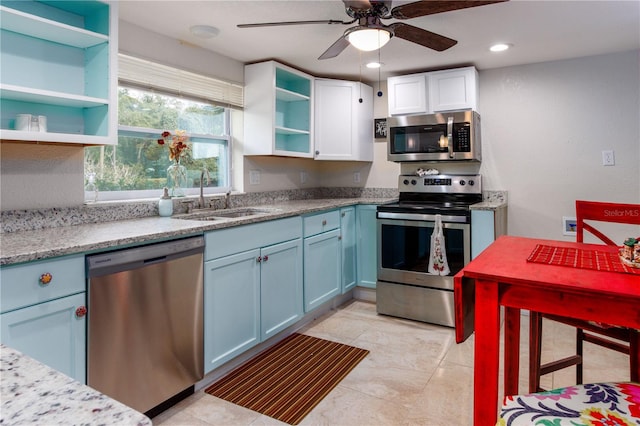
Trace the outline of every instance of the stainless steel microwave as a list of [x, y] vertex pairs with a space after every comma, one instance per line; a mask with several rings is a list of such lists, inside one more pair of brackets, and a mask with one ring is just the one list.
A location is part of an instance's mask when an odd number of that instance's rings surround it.
[[398, 162], [425, 161], [481, 161], [481, 148], [480, 115], [474, 111], [457, 111], [423, 115], [395, 116], [387, 118], [388, 160]]

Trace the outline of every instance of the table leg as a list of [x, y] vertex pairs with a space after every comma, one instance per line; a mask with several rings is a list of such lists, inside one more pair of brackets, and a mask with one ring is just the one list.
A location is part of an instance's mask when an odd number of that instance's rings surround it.
[[474, 426], [491, 426], [495, 425], [497, 417], [499, 350], [500, 314], [498, 299], [499, 291], [497, 282], [476, 279], [475, 335], [474, 364]]
[[504, 392], [505, 396], [518, 394], [519, 370], [520, 325], [520, 309], [515, 308], [505, 307], [505, 341], [504, 364]]

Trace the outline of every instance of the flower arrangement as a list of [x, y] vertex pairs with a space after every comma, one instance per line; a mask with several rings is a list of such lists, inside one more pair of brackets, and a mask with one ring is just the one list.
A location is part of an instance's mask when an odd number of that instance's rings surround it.
[[[158, 139], [157, 141], [159, 145], [164, 145], [168, 143], [169, 151], [169, 159], [176, 162], [176, 164], [179, 164], [180, 160], [186, 153], [189, 148], [186, 142], [187, 142], [189, 138], [184, 130], [176, 130], [176, 132], [173, 136], [169, 131], [164, 131], [162, 134], [162, 138]], [[171, 138], [170, 142], [167, 138]]]

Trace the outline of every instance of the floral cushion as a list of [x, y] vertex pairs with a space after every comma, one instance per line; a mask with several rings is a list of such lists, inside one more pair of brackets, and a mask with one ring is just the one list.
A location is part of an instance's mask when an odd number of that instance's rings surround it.
[[516, 395], [505, 397], [500, 416], [496, 426], [517, 426], [521, 425], [542, 426], [576, 426], [580, 425], [593, 426], [640, 426], [640, 384], [628, 383], [598, 383], [572, 386], [549, 391], [524, 395]]

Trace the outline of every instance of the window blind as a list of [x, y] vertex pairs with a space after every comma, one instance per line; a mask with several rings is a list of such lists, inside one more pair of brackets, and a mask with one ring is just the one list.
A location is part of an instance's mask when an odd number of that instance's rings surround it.
[[212, 103], [219, 106], [239, 109], [243, 109], [243, 86], [187, 71], [119, 53], [118, 73], [120, 82], [175, 95], [189, 97], [194, 99]]

